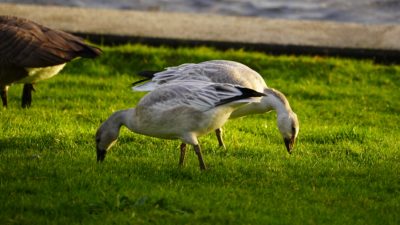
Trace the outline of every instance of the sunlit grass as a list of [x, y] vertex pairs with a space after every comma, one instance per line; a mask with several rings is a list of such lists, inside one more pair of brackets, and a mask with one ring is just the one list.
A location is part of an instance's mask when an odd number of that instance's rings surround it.
[[[270, 56], [261, 53], [232, 50], [219, 51], [208, 48], [158, 48], [139, 45], [104, 47], [104, 55], [97, 60], [77, 60], [67, 65], [60, 75], [37, 85], [32, 108], [25, 110], [20, 108], [21, 84], [10, 87], [9, 109], [0, 109], [0, 189], [0, 224], [400, 224], [400, 144], [398, 140], [400, 117], [400, 66], [376, 65], [369, 61], [314, 57]], [[134, 107], [144, 93], [132, 93], [130, 83], [139, 79], [135, 74], [141, 70], [162, 68], [188, 62], [198, 62], [211, 59], [230, 59], [245, 63], [263, 75], [268, 85], [285, 93], [300, 121], [300, 133], [293, 155], [288, 155], [276, 126], [275, 112], [228, 121], [225, 127], [226, 150], [218, 148], [214, 133], [200, 138], [208, 171], [200, 172], [195, 154], [189, 150], [185, 168], [178, 168], [179, 141], [162, 140], [131, 133], [124, 127], [119, 140], [102, 164], [96, 163], [94, 135], [97, 128], [113, 111]]]

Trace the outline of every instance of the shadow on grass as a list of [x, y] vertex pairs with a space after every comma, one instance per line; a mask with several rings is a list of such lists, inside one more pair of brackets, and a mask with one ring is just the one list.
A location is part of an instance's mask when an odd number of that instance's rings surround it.
[[78, 145], [88, 145], [86, 144], [94, 145], [93, 135], [85, 134], [86, 135], [77, 134], [72, 137], [68, 136], [64, 134], [53, 133], [51, 134], [45, 134], [37, 136], [13, 137], [4, 138], [0, 139], [0, 152], [9, 151], [16, 151], [20, 152], [29, 151], [55, 151], [75, 149], [78, 148]]

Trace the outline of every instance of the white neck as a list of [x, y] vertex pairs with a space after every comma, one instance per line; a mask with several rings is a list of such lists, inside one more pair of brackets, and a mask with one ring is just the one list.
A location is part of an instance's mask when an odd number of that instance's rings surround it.
[[130, 109], [118, 111], [120, 112], [119, 119], [119, 121], [130, 130], [133, 132], [137, 132], [137, 128], [135, 120], [135, 108], [130, 108]]
[[118, 111], [114, 113], [103, 123], [102, 124], [97, 131], [96, 136], [97, 146], [98, 150], [105, 151], [111, 147], [116, 141], [119, 135], [120, 129], [122, 125], [127, 126], [130, 130], [134, 131], [134, 126], [131, 122], [132, 119], [130, 119], [132, 114], [132, 110], [134, 114], [134, 109], [128, 109], [129, 110], [124, 110]]
[[133, 119], [134, 117], [134, 108], [131, 109], [123, 110], [121, 110], [116, 112], [112, 114], [106, 122], [108, 124], [104, 126], [106, 126], [115, 130], [119, 130], [122, 125], [126, 126], [129, 129], [134, 132], [135, 132], [135, 124]]
[[276, 90], [268, 88], [266, 88], [263, 92], [267, 95], [266, 96], [262, 97], [260, 101], [260, 102], [251, 103], [242, 107], [239, 108], [233, 112], [230, 118], [235, 118], [245, 116], [251, 114], [257, 114], [269, 112], [269, 111], [274, 110], [276, 111], [278, 116], [288, 114], [292, 111], [290, 106], [286, 98], [283, 94]]
[[276, 111], [278, 115], [287, 114], [292, 111], [292, 110], [286, 98], [283, 94], [276, 90], [272, 89], [266, 89], [265, 88], [264, 93], [268, 95], [263, 98], [265, 106], [271, 108]]

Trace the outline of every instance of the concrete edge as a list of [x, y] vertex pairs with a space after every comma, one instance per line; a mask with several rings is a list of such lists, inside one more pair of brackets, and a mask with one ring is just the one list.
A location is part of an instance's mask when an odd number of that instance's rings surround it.
[[306, 21], [274, 20], [262, 18], [176, 13], [129, 11], [122, 10], [42, 6], [0, 3], [0, 15], [13, 15], [31, 19], [46, 26], [67, 31], [88, 38], [94, 42], [114, 45], [125, 43], [143, 43], [151, 45], [166, 45], [174, 47], [207, 45], [220, 49], [240, 48], [240, 49], [261, 51], [274, 54], [317, 55], [373, 59], [381, 63], [400, 63], [400, 25], [364, 25], [360, 24]]

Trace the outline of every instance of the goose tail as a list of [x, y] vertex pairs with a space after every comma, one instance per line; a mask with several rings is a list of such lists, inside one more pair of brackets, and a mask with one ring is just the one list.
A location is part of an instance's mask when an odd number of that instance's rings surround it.
[[[142, 71], [137, 74], [140, 76], [145, 77], [145, 78], [138, 81], [132, 83], [132, 89], [133, 91], [146, 92], [151, 91], [155, 89], [155, 84], [156, 83], [150, 81], [154, 78], [154, 75], [161, 71]], [[149, 82], [142, 84], [140, 84], [147, 81], [149, 81], [151, 82]]]
[[95, 58], [101, 55], [104, 52], [101, 49], [94, 46], [91, 46], [83, 43], [81, 46], [82, 48], [79, 52], [79, 56], [83, 57], [84, 58]]
[[137, 83], [140, 83], [148, 80], [150, 79], [146, 79], [144, 80], [143, 80], [136, 82], [131, 85], [133, 85], [132, 90], [134, 91], [143, 92], [147, 92], [152, 91], [154, 90], [156, 85], [155, 84], [155, 83], [151, 81], [149, 82], [145, 82], [147, 83], [137, 85]]

